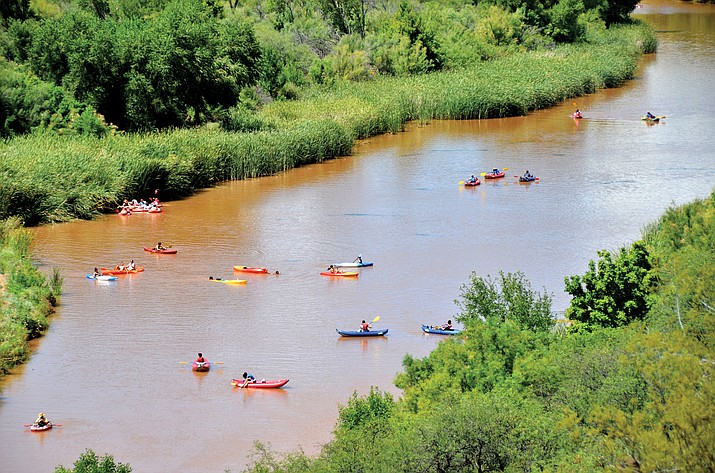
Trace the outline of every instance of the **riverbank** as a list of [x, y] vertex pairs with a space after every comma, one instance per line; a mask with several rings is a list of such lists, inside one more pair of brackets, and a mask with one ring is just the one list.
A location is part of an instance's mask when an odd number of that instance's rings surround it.
[[9, 219], [0, 223], [0, 328], [0, 377], [6, 375], [11, 368], [26, 361], [29, 355], [28, 341], [41, 336], [49, 326], [48, 319], [53, 313], [61, 291], [62, 279], [56, 268], [49, 280], [33, 265], [29, 250], [33, 238], [31, 230], [24, 228], [18, 219]]
[[336, 89], [311, 91], [303, 100], [274, 102], [250, 118], [252, 132], [240, 133], [220, 131], [217, 126], [158, 133], [118, 135], [100, 139], [45, 135], [20, 137], [0, 144], [0, 174], [6, 176], [0, 190], [0, 218], [18, 215], [28, 225], [92, 218], [104, 212], [112, 212], [123, 198], [150, 197], [157, 189], [162, 200], [182, 198], [223, 181], [272, 175], [296, 167], [350, 154], [356, 140], [385, 133], [400, 132], [407, 122], [415, 120], [491, 118], [523, 115], [602, 88], [615, 87], [632, 78], [640, 56], [655, 51], [656, 41], [652, 28], [640, 23], [594, 33], [587, 44], [560, 46], [544, 51], [519, 53], [462, 70], [400, 79], [381, 79], [370, 82], [346, 84]]

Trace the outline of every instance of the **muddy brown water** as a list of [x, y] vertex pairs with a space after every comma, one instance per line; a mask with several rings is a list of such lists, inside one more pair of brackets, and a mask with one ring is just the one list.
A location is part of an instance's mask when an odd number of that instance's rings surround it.
[[[35, 343], [31, 360], [3, 381], [0, 403], [0, 472], [51, 472], [59, 463], [69, 467], [87, 447], [131, 465], [136, 472], [202, 472], [241, 471], [255, 440], [269, 443], [277, 452], [301, 448], [312, 455], [329, 439], [339, 408], [354, 391], [364, 395], [372, 384], [400, 396], [392, 382], [405, 355], [426, 356], [442, 338], [422, 333], [419, 325], [441, 323], [458, 314], [454, 302], [472, 270], [483, 276], [521, 269], [535, 288], [553, 293], [555, 310], [563, 311], [568, 303], [563, 276], [583, 273], [598, 249], [616, 249], [638, 238], [643, 227], [658, 218], [668, 206], [707, 196], [713, 189], [715, 170], [713, 122], [715, 79], [715, 7], [651, 1], [637, 13], [658, 29], [659, 53], [645, 58], [637, 78], [624, 87], [574, 99], [552, 109], [517, 118], [483, 121], [436, 121], [427, 126], [411, 125], [406, 133], [377, 137], [358, 144], [353, 156], [295, 170], [279, 176], [224, 184], [183, 201], [167, 203], [164, 215], [117, 216], [38, 228], [34, 251], [44, 271], [58, 265], [66, 276], [62, 303], [47, 335]], [[109, 266], [132, 258], [147, 271], [106, 284], [83, 277], [96, 266]], [[376, 266], [362, 269], [357, 280], [337, 280], [318, 275], [331, 263], [351, 260], [359, 254]], [[230, 380], [247, 370], [260, 378], [290, 378], [284, 389], [261, 391], [232, 389]], [[340, 339], [335, 328], [356, 329], [361, 320], [379, 316], [375, 328], [390, 328], [387, 338]], [[493, 168], [508, 168], [507, 177], [472, 189], [459, 188], [458, 181]], [[63, 426], [38, 435], [22, 429], [41, 410]], [[195, 374], [181, 361], [191, 361], [199, 350], [217, 364], [207, 373]], [[281, 275], [241, 275], [232, 271], [232, 265], [263, 265]], [[179, 250], [176, 255], [150, 255], [141, 249], [160, 241]], [[207, 276], [249, 279], [245, 286], [210, 283]], [[639, 119], [648, 110], [668, 118], [651, 127]], [[521, 185], [513, 177], [529, 169], [540, 181]], [[578, 123], [569, 118], [575, 104], [586, 114]]]

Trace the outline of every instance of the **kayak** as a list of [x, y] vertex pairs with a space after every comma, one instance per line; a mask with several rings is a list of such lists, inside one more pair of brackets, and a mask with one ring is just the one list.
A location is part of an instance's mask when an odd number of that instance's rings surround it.
[[34, 425], [30, 426], [30, 430], [36, 432], [46, 431], [52, 429], [53, 425], [52, 423], [49, 423], [43, 426], [38, 426]]
[[157, 250], [153, 248], [144, 247], [144, 251], [145, 251], [156, 254], [176, 254], [178, 250], [174, 249], [169, 249]]
[[583, 118], [583, 117], [582, 113], [575, 113], [570, 116], [575, 119], [579, 119]]
[[119, 279], [115, 276], [107, 275], [100, 275], [95, 277], [93, 274], [86, 274], [86, 278], [91, 279], [102, 281], [111, 281]]
[[320, 274], [324, 276], [337, 277], [358, 277], [359, 273], [357, 272], [342, 272], [344, 271], [336, 272], [324, 271], [320, 273]]
[[486, 173], [486, 175], [484, 177], [487, 179], [493, 179], [502, 178], [505, 176], [505, 172], [503, 171], [501, 171], [497, 173]]
[[364, 337], [379, 336], [383, 336], [388, 333], [388, 329], [375, 330], [363, 331], [358, 330], [354, 331], [336, 329], [337, 333], [344, 337]]
[[242, 272], [260, 274], [268, 274], [268, 272], [267, 268], [263, 267], [257, 267], [237, 266], [233, 266], [233, 270], [235, 271]]
[[143, 267], [136, 267], [136, 269], [132, 270], [123, 270], [111, 269], [102, 267], [101, 269], [104, 275], [118, 275], [133, 274], [141, 272], [145, 271]]
[[661, 118], [662, 119], [667, 118], [664, 116], [656, 116], [649, 118], [646, 116], [642, 116], [641, 119], [642, 120], [649, 122], [659, 122]]
[[333, 264], [333, 266], [338, 267], [366, 267], [373, 266], [373, 262], [345, 262], [341, 263], [337, 263]]
[[475, 187], [480, 185], [481, 183], [479, 179], [474, 180], [476, 181], [468, 181], [470, 180], [465, 181], [464, 186], [467, 187]]
[[242, 279], [210, 279], [210, 281], [215, 282], [227, 284], [246, 284], [248, 280]]
[[461, 333], [461, 331], [459, 330], [454, 329], [450, 330], [445, 330], [434, 327], [435, 326], [422, 325], [422, 328], [423, 332], [428, 333], [448, 335], [453, 335]]
[[251, 383], [245, 384], [243, 379], [232, 379], [230, 384], [237, 387], [241, 386], [245, 388], [262, 389], [272, 389], [279, 388], [283, 386], [289, 381], [288, 379], [268, 380], [262, 380]]
[[211, 369], [210, 368], [211, 365], [209, 361], [200, 362], [196, 361], [195, 360], [192, 364], [192, 370], [198, 372], [207, 372]]
[[532, 176], [533, 177], [528, 177], [520, 176], [519, 178], [519, 182], [531, 182], [536, 180], [539, 178]]

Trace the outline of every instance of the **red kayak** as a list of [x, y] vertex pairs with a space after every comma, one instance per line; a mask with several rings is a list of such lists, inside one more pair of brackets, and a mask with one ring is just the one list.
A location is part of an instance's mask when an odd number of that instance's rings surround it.
[[103, 275], [118, 275], [133, 274], [141, 272], [145, 271], [143, 267], [136, 267], [136, 269], [132, 270], [122, 270], [106, 268], [102, 267], [101, 271]]
[[486, 175], [484, 177], [487, 179], [493, 179], [502, 178], [505, 176], [505, 172], [503, 171], [501, 171], [497, 173], [486, 173]]
[[210, 363], [211, 362], [207, 361], [202, 362], [194, 361], [192, 364], [192, 370], [198, 372], [208, 372], [210, 369]]
[[43, 426], [39, 426], [35, 425], [30, 426], [30, 430], [34, 432], [38, 432], [45, 431], [52, 429], [53, 425], [52, 423], [48, 423]]
[[464, 186], [467, 187], [475, 187], [480, 185], [481, 183], [479, 179], [474, 180], [476, 181], [468, 181], [470, 180], [465, 181]]
[[263, 267], [257, 267], [237, 266], [233, 266], [233, 270], [238, 272], [242, 272], [260, 274], [268, 274], [268, 272], [267, 268]]
[[283, 386], [289, 381], [288, 379], [268, 380], [258, 380], [252, 383], [245, 384], [245, 380], [241, 379], [232, 379], [230, 384], [236, 387], [240, 387], [258, 389], [272, 389], [279, 388]]
[[144, 251], [157, 254], [176, 254], [178, 250], [174, 249], [169, 249], [157, 250], [153, 248], [144, 247]]

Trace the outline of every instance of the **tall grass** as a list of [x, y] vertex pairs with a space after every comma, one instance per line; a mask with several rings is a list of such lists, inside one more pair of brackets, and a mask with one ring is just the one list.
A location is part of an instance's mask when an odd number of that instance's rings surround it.
[[224, 180], [265, 176], [306, 164], [349, 154], [355, 140], [389, 132], [400, 132], [408, 121], [419, 120], [424, 123], [434, 119], [479, 119], [522, 115], [601, 88], [618, 86], [633, 76], [639, 55], [656, 47], [653, 32], [641, 23], [605, 31], [590, 44], [565, 46], [539, 52], [521, 53], [479, 64], [462, 70], [405, 78], [382, 78], [371, 82], [343, 84], [331, 89], [312, 89], [303, 100], [274, 102], [261, 110], [248, 128], [234, 124], [232, 129], [249, 129], [258, 131], [233, 132], [220, 130], [219, 125], [155, 133], [119, 135], [100, 138], [39, 135], [17, 138], [0, 144], [0, 220], [17, 214], [29, 225], [80, 218], [91, 218], [99, 213], [112, 211], [123, 198], [151, 196], [157, 189], [162, 200], [180, 198]]
[[32, 241], [32, 231], [23, 227], [20, 219], [16, 217], [0, 222], [0, 284], [2, 288], [0, 292], [0, 375], [4, 375], [12, 367], [26, 360], [29, 352], [27, 340], [41, 336], [48, 327], [48, 318], [53, 312], [53, 306], [61, 293], [62, 279], [57, 269], [53, 269], [53, 277], [49, 283], [43, 275], [32, 263], [29, 257], [29, 248]]

